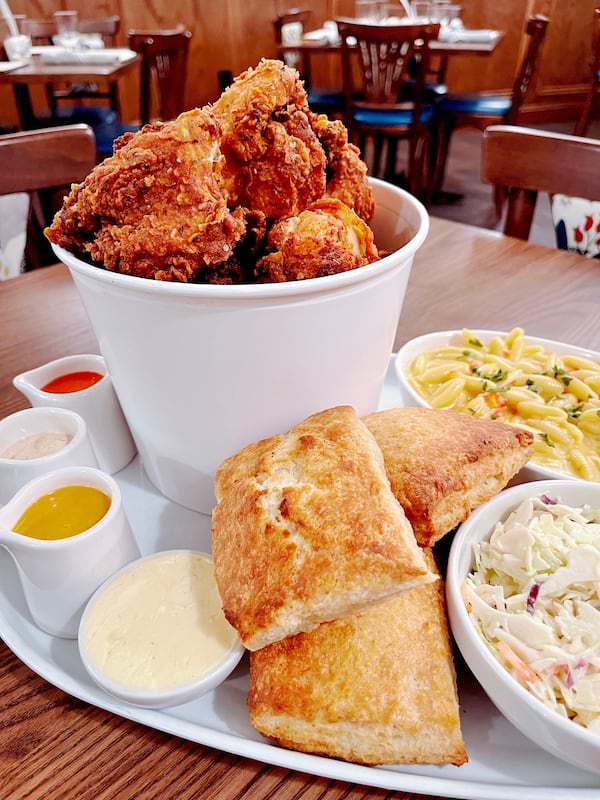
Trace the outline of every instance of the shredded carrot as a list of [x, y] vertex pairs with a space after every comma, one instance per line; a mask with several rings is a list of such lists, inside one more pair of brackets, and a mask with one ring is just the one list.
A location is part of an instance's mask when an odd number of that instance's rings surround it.
[[530, 682], [536, 682], [539, 680], [539, 676], [524, 662], [517, 655], [505, 642], [501, 641], [497, 643], [497, 651], [508, 666], [512, 666], [523, 679]]

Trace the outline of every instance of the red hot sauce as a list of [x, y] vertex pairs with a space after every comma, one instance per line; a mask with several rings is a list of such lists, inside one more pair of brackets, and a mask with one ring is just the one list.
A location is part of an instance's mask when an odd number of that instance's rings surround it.
[[95, 371], [78, 371], [58, 376], [41, 387], [41, 390], [50, 393], [69, 393], [81, 391], [88, 388], [101, 380], [105, 376]]

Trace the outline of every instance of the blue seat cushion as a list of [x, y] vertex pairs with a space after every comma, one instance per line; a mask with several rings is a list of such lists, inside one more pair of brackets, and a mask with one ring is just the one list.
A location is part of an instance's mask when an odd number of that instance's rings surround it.
[[38, 121], [43, 122], [49, 126], [84, 123], [94, 127], [98, 125], [107, 125], [114, 124], [117, 119], [116, 111], [107, 106], [62, 106], [51, 110], [43, 112], [35, 116]]
[[[430, 103], [437, 102], [448, 94], [448, 90], [447, 85], [433, 81], [425, 81], [423, 98], [426, 103]], [[398, 96], [398, 101], [402, 102], [413, 101], [415, 90], [415, 81], [411, 79], [404, 82], [401, 87]]]
[[506, 97], [489, 95], [473, 94], [450, 94], [438, 100], [437, 107], [440, 111], [450, 113], [478, 114], [483, 116], [492, 115], [504, 116], [510, 110], [511, 104], [511, 97]]
[[112, 155], [113, 149], [113, 143], [115, 139], [127, 132], [136, 132], [140, 130], [141, 126], [136, 124], [127, 124], [116, 122], [111, 124], [102, 124], [93, 126], [96, 139], [96, 150], [99, 155], [103, 156]]
[[[396, 110], [364, 108], [355, 108], [353, 111], [353, 121], [359, 124], [379, 126], [404, 126], [412, 124], [414, 120], [414, 115], [412, 109], [402, 109]], [[433, 106], [427, 105], [422, 107], [420, 117], [420, 123], [428, 123], [433, 117]]]
[[343, 92], [325, 89], [320, 89], [316, 88], [308, 91], [308, 103], [311, 108], [322, 107], [339, 109], [343, 109], [345, 104], [345, 100]]

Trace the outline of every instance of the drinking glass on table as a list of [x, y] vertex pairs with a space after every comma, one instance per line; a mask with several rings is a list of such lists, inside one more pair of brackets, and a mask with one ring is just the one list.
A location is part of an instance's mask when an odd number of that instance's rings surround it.
[[31, 56], [32, 43], [30, 35], [18, 34], [5, 38], [3, 42], [7, 57], [11, 61], [28, 61]]
[[431, 12], [430, 16], [433, 23], [439, 23], [443, 27], [447, 26], [449, 19], [449, 14], [450, 4], [449, 0], [433, 0], [431, 8]]
[[79, 39], [78, 22], [78, 11], [58, 11], [54, 13], [57, 30], [57, 38], [60, 44], [65, 47], [71, 49], [76, 47]]
[[458, 5], [451, 4], [446, 7], [445, 12], [447, 21], [446, 22], [447, 26], [451, 28], [458, 28], [462, 27], [461, 12], [462, 14], [462, 6]]
[[414, 18], [420, 21], [428, 21], [431, 19], [432, 7], [430, 0], [413, 0], [411, 7], [412, 14]]
[[355, 0], [355, 17], [359, 20], [363, 22], [374, 24], [383, 22], [386, 16], [386, 3], [379, 0]]

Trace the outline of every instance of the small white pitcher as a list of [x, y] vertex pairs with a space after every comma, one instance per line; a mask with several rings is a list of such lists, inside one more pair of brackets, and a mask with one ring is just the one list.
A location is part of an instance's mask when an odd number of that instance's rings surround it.
[[[0, 505], [8, 502], [19, 489], [35, 477], [55, 469], [67, 466], [83, 466], [98, 467], [97, 459], [87, 432], [87, 426], [82, 417], [74, 412], [63, 408], [38, 407], [21, 410], [0, 420]], [[61, 449], [49, 454], [27, 459], [7, 458], [3, 456], [4, 452], [18, 441], [32, 435], [45, 433], [67, 434], [69, 442]]]
[[[64, 467], [35, 478], [20, 489], [0, 511], [0, 544], [8, 550], [16, 563], [27, 603], [34, 622], [44, 631], [57, 637], [76, 638], [82, 613], [89, 598], [103, 581], [123, 566], [141, 555], [122, 505], [121, 492], [115, 480], [106, 473], [91, 467]], [[13, 528], [24, 512], [40, 497], [59, 488], [74, 485], [92, 486], [110, 497], [110, 505], [105, 515], [87, 530], [67, 538], [52, 540], [37, 539], [15, 532]]]
[[[86, 422], [89, 435], [100, 469], [112, 475], [126, 466], [136, 454], [136, 447], [113, 386], [104, 358], [95, 354], [83, 354], [63, 357], [16, 376], [13, 380], [14, 386], [25, 395], [33, 406], [46, 406], [66, 408], [79, 414]], [[81, 371], [89, 371], [101, 373], [104, 378], [89, 387], [76, 392], [58, 393], [43, 391], [42, 387], [52, 380], [66, 374]]]

